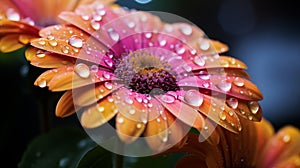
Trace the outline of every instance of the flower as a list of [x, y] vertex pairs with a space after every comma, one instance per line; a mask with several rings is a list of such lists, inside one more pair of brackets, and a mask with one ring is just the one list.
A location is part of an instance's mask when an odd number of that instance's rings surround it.
[[260, 122], [251, 122], [247, 121], [241, 122], [245, 129], [246, 130], [238, 134], [233, 134], [219, 127], [215, 130], [219, 136], [220, 140], [218, 144], [212, 144], [207, 141], [201, 142], [198, 141], [198, 135], [193, 133], [189, 134], [186, 143], [180, 148], [173, 148], [162, 154], [168, 154], [173, 153], [184, 152], [189, 153], [177, 162], [177, 168], [184, 167], [206, 167], [213, 168], [236, 167], [249, 167], [264, 168], [268, 167], [293, 168], [300, 167], [300, 130], [294, 126], [288, 125], [282, 128], [275, 134], [271, 123], [264, 119]]
[[[39, 37], [38, 31], [42, 27], [58, 23], [57, 15], [62, 11], [70, 11], [75, 9], [78, 5], [88, 3], [92, 0], [68, 0], [64, 1], [54, 0], [48, 1], [50, 0], [1, 0], [0, 15], [0, 51], [5, 53], [14, 51], [23, 47], [29, 43], [31, 39]], [[112, 0], [103, 0], [103, 2], [109, 2]]]
[[[26, 51], [26, 59], [34, 66], [48, 69], [36, 79], [34, 84], [41, 87], [48, 87], [52, 92], [66, 91], [60, 99], [56, 108], [56, 116], [61, 117], [66, 117], [73, 114], [77, 111], [82, 125], [86, 128], [97, 128], [115, 117], [115, 126], [120, 139], [127, 143], [133, 142], [142, 136], [147, 138], [146, 140], [152, 149], [161, 151], [171, 144], [178, 144], [192, 126], [200, 131], [204, 130], [205, 138], [210, 137], [206, 130], [213, 130], [215, 123], [231, 131], [236, 133], [242, 130], [239, 116], [255, 121], [260, 121], [262, 114], [258, 101], [262, 99], [262, 95], [257, 87], [249, 80], [249, 76], [246, 72], [246, 65], [241, 61], [229, 56], [218, 56], [228, 50], [228, 46], [218, 41], [208, 39], [202, 30], [191, 24], [183, 23], [168, 23], [161, 21], [159, 17], [147, 12], [126, 9], [119, 6], [108, 6], [98, 1], [93, 3], [79, 6], [74, 12], [63, 12], [58, 16], [66, 23], [43, 28], [40, 32], [41, 38], [30, 41], [32, 46]], [[214, 143], [214, 135], [210, 141]]]

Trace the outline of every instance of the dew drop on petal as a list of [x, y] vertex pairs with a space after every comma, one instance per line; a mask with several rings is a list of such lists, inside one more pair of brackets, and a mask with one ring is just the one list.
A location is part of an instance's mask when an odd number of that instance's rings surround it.
[[142, 124], [140, 123], [139, 123], [135, 126], [139, 129], [142, 128]]
[[113, 29], [111, 28], [107, 30], [108, 33], [111, 39], [115, 41], [118, 41], [120, 37], [118, 33], [114, 31], [116, 30]]
[[248, 118], [249, 120], [253, 120], [253, 116], [249, 115]]
[[104, 61], [107, 66], [112, 67], [113, 66], [113, 62], [109, 59], [105, 59]]
[[92, 65], [90, 69], [92, 73], [93, 71], [94, 73], [98, 72], [98, 68], [99, 69], [97, 65]]
[[200, 66], [204, 66], [205, 64], [205, 60], [200, 56], [195, 56], [194, 59], [194, 63]]
[[9, 8], [6, 13], [6, 16], [8, 20], [16, 21], [20, 21], [21, 17], [20, 17], [19, 13], [18, 13], [15, 11], [13, 10], [15, 9]]
[[147, 32], [146, 34], [145, 32], [145, 37], [148, 39], [152, 37], [152, 33], [151, 32]]
[[173, 103], [175, 102], [175, 98], [173, 96], [169, 95], [162, 95], [161, 98], [162, 101], [166, 103], [170, 103], [168, 104]]
[[219, 114], [219, 118], [222, 120], [226, 120], [226, 114], [224, 112], [220, 112]]
[[36, 52], [36, 56], [39, 58], [42, 58], [46, 56], [45, 52], [41, 50], [39, 50]]
[[43, 45], [47, 44], [46, 43], [44, 40], [40, 40], [39, 39], [38, 44]]
[[135, 112], [135, 109], [130, 109], [129, 112], [131, 115], [135, 114], [136, 110]]
[[43, 88], [47, 86], [47, 83], [45, 79], [41, 79], [37, 81], [37, 85], [41, 88]]
[[233, 111], [229, 111], [228, 113], [231, 117], [232, 115], [233, 117], [234, 113]]
[[99, 112], [102, 112], [106, 109], [102, 106], [97, 105], [97, 108]]
[[91, 18], [87, 15], [82, 15], [81, 18], [86, 21], [90, 19]]
[[54, 47], [58, 45], [57, 41], [55, 40], [50, 40], [49, 43], [52, 47]]
[[202, 105], [203, 101], [203, 97], [201, 93], [199, 91], [195, 90], [189, 90], [189, 92], [188, 90], [184, 96], [184, 100], [189, 104], [193, 106], [197, 106], [197, 107], [201, 105]]
[[238, 77], [236, 77], [233, 82], [233, 84], [240, 87], [244, 86], [244, 80], [242, 78]]
[[210, 42], [207, 40], [201, 40], [199, 43], [199, 45], [200, 49], [205, 51], [209, 49], [210, 45]]
[[285, 134], [284, 136], [283, 134], [282, 141], [285, 143], [289, 143], [291, 140], [291, 138], [289, 134]]
[[187, 25], [183, 27], [181, 27], [180, 31], [185, 35], [191, 35], [192, 33], [192, 27]]
[[81, 48], [83, 45], [83, 40], [76, 35], [74, 35], [70, 37], [68, 41], [68, 43], [72, 46], [76, 48]]
[[248, 106], [252, 113], [255, 114], [258, 112], [259, 108], [259, 104], [257, 102], [253, 101], [252, 101], [248, 103]]
[[98, 21], [92, 20], [90, 24], [91, 24], [91, 27], [95, 30], [99, 30], [100, 28], [100, 23], [96, 22]]
[[127, 104], [133, 104], [133, 100], [131, 98], [127, 97], [126, 96], [125, 101]]
[[111, 90], [113, 87], [112, 83], [108, 82], [105, 82], [104, 85], [107, 89]]
[[201, 78], [203, 80], [209, 80], [210, 79], [210, 75], [206, 74], [208, 75], [200, 75], [199, 78]]
[[124, 121], [124, 118], [120, 117], [117, 119], [118, 124], [119, 122], [121, 125]]
[[167, 44], [167, 41], [164, 39], [160, 39], [162, 40], [159, 40], [159, 44], [162, 48], [163, 47]]
[[76, 65], [75, 66], [74, 70], [80, 77], [84, 78], [88, 78], [90, 75], [90, 70], [89, 68], [86, 64], [80, 63]]
[[225, 92], [227, 92], [231, 89], [232, 85], [231, 83], [227, 82], [224, 80], [221, 81], [221, 82], [217, 84], [217, 87], [221, 90]]
[[228, 106], [234, 109], [236, 109], [238, 106], [238, 100], [235, 98], [229, 98], [226, 102]]
[[135, 27], [135, 23], [133, 22], [128, 22], [127, 25], [129, 28], [134, 28]]
[[93, 16], [93, 20], [96, 21], [101, 21], [102, 20], [102, 16], [96, 14], [96, 15]]

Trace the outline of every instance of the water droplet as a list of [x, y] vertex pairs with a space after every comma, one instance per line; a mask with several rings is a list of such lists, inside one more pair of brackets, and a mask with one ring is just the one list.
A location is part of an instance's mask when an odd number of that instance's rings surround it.
[[224, 112], [220, 112], [219, 114], [219, 118], [222, 120], [226, 120], [226, 114]]
[[97, 12], [100, 16], [104, 16], [106, 13], [107, 12], [103, 9], [98, 10]]
[[231, 116], [235, 115], [234, 114], [234, 111], [230, 111], [227, 113]]
[[135, 109], [130, 109], [129, 112], [131, 115], [135, 114], [136, 110], [135, 112]]
[[249, 115], [248, 118], [249, 120], [253, 120], [253, 116]]
[[201, 40], [199, 43], [199, 45], [200, 49], [205, 51], [209, 49], [210, 47], [210, 42], [207, 40], [203, 40], [205, 41]]
[[49, 44], [54, 47], [58, 45], [57, 41], [55, 40], [51, 40], [50, 39]]
[[199, 78], [201, 78], [203, 80], [209, 80], [210, 79], [210, 75], [206, 74], [204, 75], [200, 75]]
[[175, 50], [177, 54], [184, 54], [186, 50], [184, 47], [179, 44], [180, 45], [176, 45], [175, 48]]
[[108, 82], [105, 82], [104, 85], [107, 89], [111, 90], [113, 87], [112, 83]]
[[197, 106], [197, 107], [201, 105], [202, 105], [203, 101], [203, 97], [201, 93], [199, 91], [195, 90], [189, 90], [189, 92], [188, 90], [184, 96], [184, 100], [189, 104], [193, 106]]
[[47, 84], [46, 79], [42, 78], [41, 80], [40, 78], [37, 82], [37, 85], [41, 88], [43, 88], [47, 86]]
[[252, 113], [255, 114], [258, 112], [259, 108], [259, 104], [257, 102], [253, 101], [252, 101], [248, 103], [248, 106]]
[[135, 126], [139, 129], [142, 128], [142, 124], [140, 123], [139, 123]]
[[235, 85], [240, 87], [244, 86], [244, 80], [242, 78], [236, 77], [233, 82]]
[[106, 109], [102, 106], [97, 105], [97, 108], [99, 112], [102, 112]]
[[100, 23], [96, 22], [98, 21], [92, 20], [90, 24], [91, 24], [91, 27], [95, 30], [99, 30], [100, 28]]
[[226, 102], [228, 106], [234, 109], [236, 109], [238, 106], [238, 100], [235, 98], [229, 98]]
[[204, 66], [205, 64], [205, 60], [200, 56], [195, 56], [194, 59], [194, 63], [200, 66]]
[[220, 64], [224, 67], [229, 67], [229, 62], [226, 60], [220, 60]]
[[231, 88], [232, 87], [231, 83], [227, 82], [224, 80], [221, 81], [221, 82], [217, 84], [217, 87], [221, 90], [225, 92], [228, 92]]
[[38, 44], [43, 45], [47, 44], [46, 43], [44, 40], [40, 40], [39, 39]]
[[291, 140], [291, 138], [289, 134], [285, 134], [282, 138], [283, 142], [285, 143], [289, 143]]
[[96, 15], [93, 16], [93, 20], [96, 21], [101, 21], [102, 20], [102, 16], [96, 14]]
[[128, 22], [127, 25], [130, 29], [131, 28], [135, 27], [135, 23], [133, 22]]
[[68, 46], [64, 46], [62, 47], [62, 51], [64, 54], [68, 54], [69, 52], [69, 47]]
[[192, 33], [192, 27], [187, 25], [183, 27], [180, 28], [182, 29], [180, 29], [183, 34], [186, 35], [191, 35]]
[[238, 126], [238, 131], [242, 131], [242, 127], [240, 126]]
[[86, 64], [80, 63], [76, 65], [75, 66], [74, 70], [80, 77], [84, 78], [88, 78], [90, 76], [90, 72], [89, 68]]
[[68, 43], [72, 46], [76, 48], [81, 48], [83, 45], [83, 40], [76, 35], [73, 35], [73, 37], [72, 35], [68, 41]]
[[125, 98], [125, 102], [129, 104], [133, 104], [133, 100], [131, 98], [127, 97]]
[[169, 95], [162, 95], [161, 98], [162, 101], [166, 103], [174, 103], [175, 102], [175, 98], [173, 96]]
[[162, 119], [158, 118], [155, 120], [159, 123], [161, 120]]
[[116, 30], [113, 29], [111, 28], [107, 30], [108, 33], [111, 39], [115, 41], [118, 41], [120, 37], [118, 33], [114, 31]]
[[167, 41], [165, 39], [161, 39], [160, 41], [159, 39], [159, 44], [162, 48], [163, 47], [166, 45]]
[[208, 88], [210, 87], [210, 84], [208, 83], [203, 83], [203, 85], [202, 83], [203, 87]]
[[112, 60], [109, 59], [105, 59], [104, 61], [107, 66], [112, 67], [113, 65], [113, 64]]
[[81, 18], [86, 21], [90, 19], [91, 18], [87, 15], [82, 15]]
[[46, 56], [45, 52], [41, 50], [39, 50], [36, 52], [36, 56], [39, 58], [42, 58]]
[[146, 34], [145, 32], [145, 37], [148, 39], [152, 37], [152, 33], [151, 32], [147, 32]]
[[111, 77], [112, 76], [108, 73], [105, 73], [104, 71], [103, 76], [105, 79], [110, 79]]
[[92, 73], [93, 71], [94, 73], [98, 72], [98, 68], [99, 69], [97, 65], [92, 65], [90, 69]]
[[124, 118], [120, 117], [119, 117], [117, 121], [118, 123], [122, 124], [124, 122]]
[[6, 16], [8, 20], [16, 21], [20, 21], [21, 17], [20, 17], [19, 13], [17, 13], [14, 9], [10, 8], [9, 8], [6, 13]]

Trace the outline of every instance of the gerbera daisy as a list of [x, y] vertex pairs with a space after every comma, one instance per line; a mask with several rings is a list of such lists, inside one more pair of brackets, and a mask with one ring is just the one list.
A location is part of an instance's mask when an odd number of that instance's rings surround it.
[[238, 167], [244, 167], [269, 168], [273, 167], [280, 168], [293, 168], [300, 167], [300, 130], [290, 125], [281, 128], [275, 135], [273, 126], [266, 120], [264, 119], [260, 122], [255, 122], [243, 121], [242, 124], [245, 128], [245, 130], [239, 134], [233, 134], [219, 127], [215, 130], [222, 140], [218, 144], [214, 145], [206, 141], [199, 143], [197, 134], [189, 134], [186, 143], [180, 148], [174, 148], [162, 154], [165, 154], [183, 152], [189, 153], [179, 161], [176, 167], [204, 167], [215, 168]]
[[261, 109], [257, 101], [261, 100], [262, 96], [258, 88], [249, 81], [249, 75], [245, 72], [246, 64], [232, 57], [218, 55], [227, 51], [229, 47], [218, 41], [208, 39], [202, 30], [191, 24], [185, 23], [168, 23], [161, 21], [159, 17], [151, 13], [125, 9], [117, 6], [113, 8], [99, 2], [79, 6], [74, 12], [63, 12], [58, 16], [66, 23], [48, 27], [41, 30], [39, 34], [42, 38], [31, 41], [32, 47], [27, 50], [26, 56], [32, 65], [43, 68], [50, 68], [38, 77], [34, 84], [41, 87], [47, 87], [52, 91], [66, 91], [57, 104], [56, 113], [57, 117], [66, 117], [73, 114], [77, 111], [82, 125], [86, 128], [90, 129], [98, 127], [114, 118], [116, 130], [120, 139], [126, 143], [132, 143], [142, 136], [154, 151], [162, 151], [179, 142], [184, 137], [191, 127], [198, 129], [204, 138], [210, 137], [211, 143], [217, 143], [216, 135], [210, 135], [216, 124], [236, 133], [242, 130], [239, 116], [255, 121], [261, 121]]
[[[62, 11], [70, 11], [74, 10], [77, 6], [81, 4], [88, 3], [93, 0], [65, 0], [63, 1], [57, 0], [1, 0], [0, 13], [0, 52], [11, 52], [21, 48], [28, 44], [31, 39], [39, 37], [38, 32], [40, 28], [49, 25], [58, 23], [57, 15]], [[103, 2], [108, 3], [112, 2], [112, 0], [103, 0]]]

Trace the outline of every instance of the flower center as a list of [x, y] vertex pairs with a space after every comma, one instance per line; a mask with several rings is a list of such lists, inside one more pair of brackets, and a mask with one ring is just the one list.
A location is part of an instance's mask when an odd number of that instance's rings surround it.
[[169, 91], [175, 91], [179, 89], [176, 79], [176, 74], [172, 72], [170, 66], [166, 62], [159, 59], [160, 58], [145, 52], [138, 51], [131, 53], [127, 56], [121, 58], [118, 62], [120, 63], [116, 67], [115, 73], [118, 78], [129, 88], [133, 91], [144, 94], [155, 95], [163, 94]]

